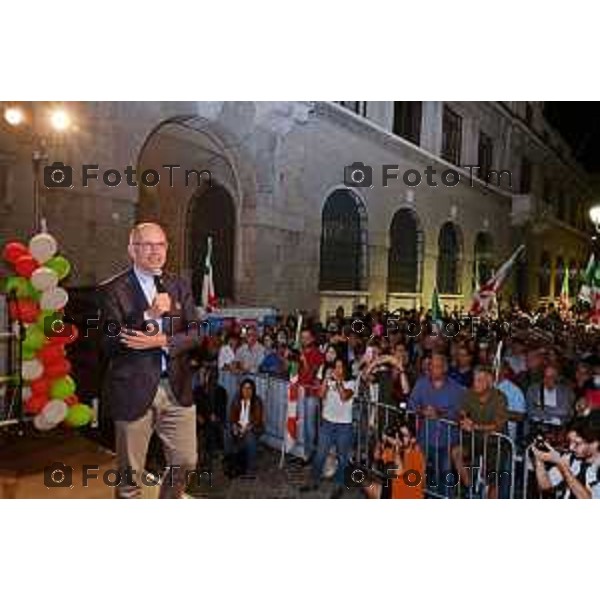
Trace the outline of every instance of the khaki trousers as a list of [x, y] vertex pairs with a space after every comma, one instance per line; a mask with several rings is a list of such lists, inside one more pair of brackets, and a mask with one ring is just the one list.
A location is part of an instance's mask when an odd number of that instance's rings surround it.
[[115, 421], [116, 448], [118, 467], [121, 477], [120, 483], [116, 488], [116, 497], [121, 498], [139, 498], [142, 493], [142, 486], [156, 485], [156, 481], [144, 471], [148, 447], [151, 436], [155, 430], [161, 440], [167, 463], [167, 468], [160, 481], [160, 498], [180, 498], [197, 464], [196, 409], [194, 405], [187, 407], [178, 405], [167, 379], [161, 379], [153, 402], [148, 410], [140, 419], [133, 421]]

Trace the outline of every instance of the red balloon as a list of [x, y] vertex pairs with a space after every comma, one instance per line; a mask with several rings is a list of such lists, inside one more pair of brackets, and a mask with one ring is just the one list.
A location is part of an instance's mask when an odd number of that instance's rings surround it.
[[28, 253], [21, 256], [16, 260], [14, 264], [15, 270], [18, 275], [25, 277], [30, 278], [33, 272], [39, 267], [39, 263]]
[[40, 412], [48, 402], [48, 396], [44, 394], [35, 394], [28, 399], [25, 404], [25, 411], [29, 414], [36, 414]]
[[67, 405], [68, 406], [72, 406], [78, 403], [79, 403], [79, 399], [77, 395], [74, 394], [64, 399], [64, 401]]
[[49, 379], [44, 376], [30, 382], [30, 387], [32, 392], [32, 396], [38, 395], [42, 395], [47, 396], [49, 391], [50, 383]]
[[20, 242], [14, 241], [13, 242], [9, 242], [4, 246], [3, 253], [3, 258], [8, 262], [14, 265], [15, 262], [22, 256], [29, 254], [28, 248]]
[[34, 323], [37, 319], [40, 313], [40, 309], [36, 301], [28, 299], [19, 299], [9, 304], [9, 315], [14, 320], [18, 319], [26, 323]]
[[71, 364], [68, 360], [64, 359], [44, 367], [44, 376], [53, 379], [65, 376], [71, 372]]
[[65, 353], [64, 346], [56, 344], [47, 343], [38, 351], [37, 356], [43, 363], [44, 365], [48, 365], [64, 359]]

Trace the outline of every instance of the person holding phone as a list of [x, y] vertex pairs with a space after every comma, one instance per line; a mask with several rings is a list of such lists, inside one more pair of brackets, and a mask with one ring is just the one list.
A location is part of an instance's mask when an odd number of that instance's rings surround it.
[[318, 392], [319, 397], [322, 401], [322, 420], [317, 451], [311, 470], [311, 482], [301, 488], [301, 492], [318, 490], [324, 465], [331, 448], [335, 447], [338, 460], [338, 466], [334, 476], [335, 486], [330, 498], [340, 498], [343, 492], [344, 471], [348, 465], [352, 449], [353, 434], [352, 419], [352, 411], [355, 383], [347, 378], [347, 369], [344, 360], [339, 358], [335, 360], [333, 371], [330, 376], [321, 382]]

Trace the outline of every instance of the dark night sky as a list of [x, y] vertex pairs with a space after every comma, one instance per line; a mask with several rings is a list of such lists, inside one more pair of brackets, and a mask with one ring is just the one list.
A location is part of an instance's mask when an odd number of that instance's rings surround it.
[[569, 143], [578, 162], [590, 172], [600, 173], [600, 102], [566, 102], [546, 102], [544, 111], [547, 119], [561, 134], [565, 140]]

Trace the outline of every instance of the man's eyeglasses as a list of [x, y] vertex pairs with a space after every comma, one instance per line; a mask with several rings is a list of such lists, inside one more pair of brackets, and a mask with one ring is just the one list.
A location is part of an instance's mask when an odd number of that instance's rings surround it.
[[133, 244], [134, 246], [141, 247], [142, 250], [147, 252], [155, 249], [160, 250], [166, 250], [168, 244], [165, 242], [159, 242], [155, 243], [147, 242], [139, 242]]

